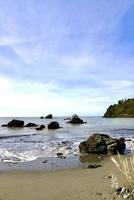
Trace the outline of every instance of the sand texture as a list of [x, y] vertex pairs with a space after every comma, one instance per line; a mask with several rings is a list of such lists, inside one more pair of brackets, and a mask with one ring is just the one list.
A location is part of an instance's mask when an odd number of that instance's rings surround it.
[[111, 175], [111, 173], [116, 173], [118, 176], [120, 181], [123, 181], [122, 177], [119, 171], [114, 165], [108, 158], [103, 164], [103, 166], [95, 169], [88, 169], [84, 168], [78, 169], [71, 169], [61, 170], [50, 172], [38, 172], [22, 171], [0, 172], [0, 200], [90, 200], [107, 199], [111, 200], [114, 198], [114, 194], [112, 192], [110, 184], [111, 180], [110, 178], [106, 179], [104, 175]]

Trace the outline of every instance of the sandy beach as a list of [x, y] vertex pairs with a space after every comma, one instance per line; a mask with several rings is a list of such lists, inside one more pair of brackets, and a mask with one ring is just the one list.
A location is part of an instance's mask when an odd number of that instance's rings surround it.
[[82, 200], [96, 200], [107, 199], [111, 200], [117, 197], [113, 192], [110, 185], [111, 179], [109, 178], [104, 178], [107, 176], [111, 176], [112, 173], [114, 173], [118, 176], [120, 183], [123, 183], [123, 178], [119, 171], [112, 162], [110, 158], [106, 158], [106, 159], [99, 163], [103, 166], [95, 169], [88, 169], [84, 167], [71, 169], [62, 169], [54, 171], [29, 171], [23, 170], [5, 171], [1, 171], [0, 176], [0, 200], [41, 200]]

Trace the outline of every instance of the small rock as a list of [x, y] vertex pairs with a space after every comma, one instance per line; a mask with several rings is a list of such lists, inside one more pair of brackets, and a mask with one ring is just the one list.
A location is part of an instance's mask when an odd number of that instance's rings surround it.
[[40, 125], [40, 126], [35, 129], [37, 130], [41, 130], [45, 128], [45, 126], [44, 125]]
[[24, 126], [26, 127], [34, 127], [38, 126], [34, 123], [29, 123]]
[[44, 119], [43, 115], [42, 117], [41, 115], [40, 119]]
[[48, 161], [49, 160], [45, 160], [41, 163], [47, 163]]
[[96, 195], [102, 196], [102, 193], [98, 192], [97, 191]]
[[123, 197], [124, 199], [128, 199], [130, 197], [130, 193], [124, 193]]
[[104, 179], [111, 179], [113, 177], [111, 176], [106, 175], [105, 174]]
[[54, 121], [49, 124], [48, 125], [48, 129], [57, 129], [61, 128], [59, 125], [59, 123], [55, 121]]
[[119, 194], [121, 193], [122, 189], [121, 187], [120, 187], [116, 189], [116, 193]]
[[89, 164], [85, 167], [90, 168], [94, 168], [103, 167], [101, 165], [94, 163], [90, 163], [92, 164]]
[[62, 155], [64, 154], [60, 152], [58, 153], [57, 154], [57, 158], [65, 159], [66, 157]]

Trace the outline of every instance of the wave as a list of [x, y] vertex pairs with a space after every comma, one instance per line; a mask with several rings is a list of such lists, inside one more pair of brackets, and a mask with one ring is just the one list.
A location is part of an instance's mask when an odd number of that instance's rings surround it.
[[38, 158], [34, 155], [33, 155], [32, 151], [20, 153], [17, 153], [11, 152], [3, 148], [0, 148], [0, 161], [3, 162], [10, 162], [14, 163], [19, 162], [26, 162], [31, 161], [36, 159]]
[[57, 157], [57, 153], [63, 153], [64, 156], [67, 156], [78, 155], [78, 142], [73, 144], [69, 142], [70, 143], [65, 143], [65, 142], [63, 143], [47, 144], [39, 146], [38, 145], [33, 147], [29, 149], [26, 149], [24, 145], [22, 151], [22, 147], [15, 149], [6, 149], [5, 147], [1, 147], [0, 150], [0, 161], [3, 162], [11, 163], [28, 162], [34, 160], [35, 160], [40, 157]]
[[34, 134], [30, 134], [16, 135], [4, 135], [0, 136], [0, 139], [4, 139], [15, 138], [27, 136], [32, 136], [37, 135], [35, 132]]

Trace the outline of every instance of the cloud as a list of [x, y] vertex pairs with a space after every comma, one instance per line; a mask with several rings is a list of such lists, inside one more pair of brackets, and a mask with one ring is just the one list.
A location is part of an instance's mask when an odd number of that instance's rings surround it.
[[[133, 66], [134, 62], [133, 53], [133, 31], [130, 26], [132, 23], [131, 17], [134, 9], [133, 5], [134, 1], [123, 0], [85, 0], [84, 2], [80, 0], [60, 0], [58, 1], [38, 0], [38, 4], [35, 0], [14, 1], [7, 0], [0, 2], [0, 72], [1, 98], [1, 103], [0, 107], [1, 115], [40, 115], [46, 112], [53, 112], [57, 115], [64, 115], [76, 113], [91, 115], [101, 115], [109, 104], [113, 103], [121, 98], [133, 97], [133, 86], [134, 74]], [[125, 31], [127, 26], [130, 31]]]

